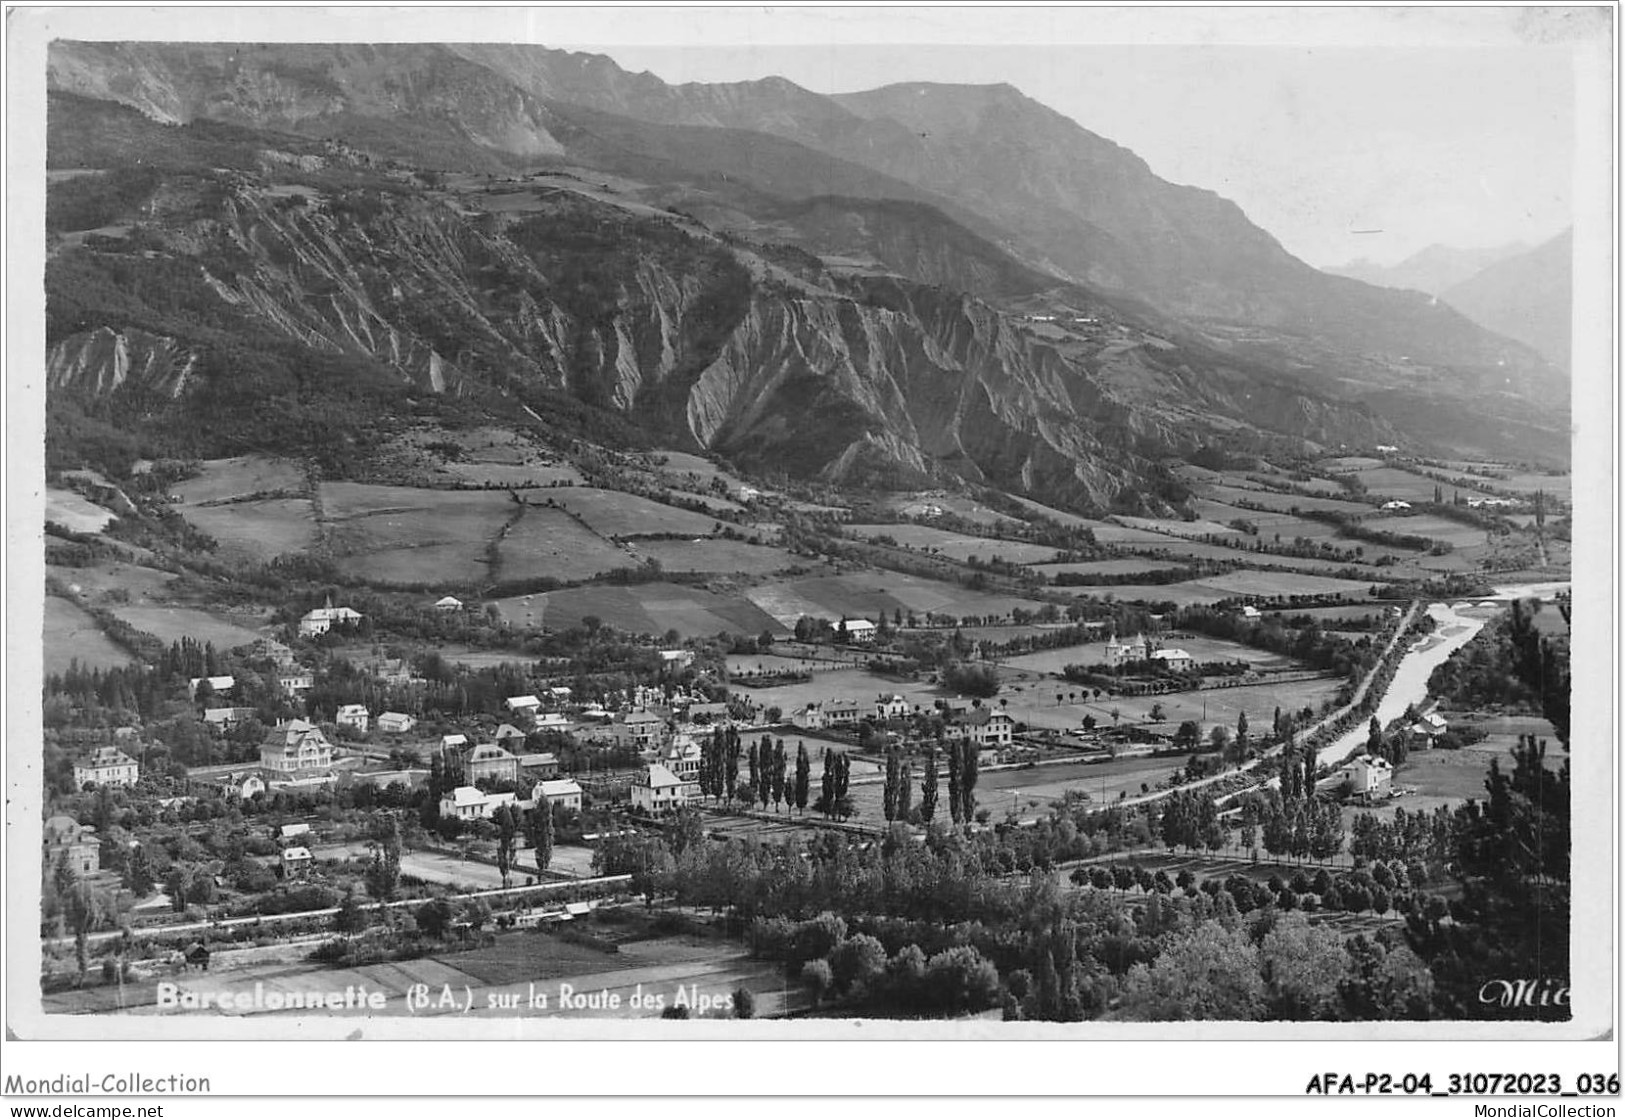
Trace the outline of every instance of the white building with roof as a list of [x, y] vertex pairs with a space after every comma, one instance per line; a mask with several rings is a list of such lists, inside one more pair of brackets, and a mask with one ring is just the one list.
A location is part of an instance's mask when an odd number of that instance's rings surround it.
[[434, 609], [444, 613], [450, 613], [462, 610], [464, 605], [462, 601], [452, 596], [448, 595], [434, 602]]
[[334, 761], [334, 749], [318, 727], [304, 720], [294, 720], [275, 729], [260, 746], [260, 767], [279, 776], [295, 775], [330, 770]]
[[635, 777], [630, 788], [631, 798], [634, 808], [653, 817], [675, 812], [688, 804], [692, 797], [698, 795], [698, 783], [675, 776], [666, 766], [659, 763], [651, 763], [646, 770]]
[[360, 734], [366, 733], [370, 723], [370, 715], [366, 707], [360, 704], [350, 704], [339, 707], [335, 720], [337, 726], [348, 729]]
[[298, 632], [303, 636], [318, 636], [326, 633], [336, 624], [352, 624], [360, 621], [363, 617], [359, 612], [347, 607], [333, 607], [329, 599], [324, 607], [311, 610], [302, 617], [298, 625]]
[[857, 644], [869, 644], [874, 641], [877, 633], [877, 628], [876, 624], [866, 619], [858, 619], [842, 620], [842, 628], [848, 641]]
[[1393, 768], [1387, 760], [1377, 756], [1365, 755], [1354, 758], [1339, 769], [1336, 776], [1349, 782], [1354, 795], [1368, 799], [1387, 796], [1392, 790]]
[[583, 806], [583, 788], [572, 779], [549, 779], [538, 782], [532, 793], [533, 803], [538, 803], [545, 796], [550, 809], [560, 807], [579, 813]]
[[86, 760], [74, 765], [74, 783], [79, 789], [92, 782], [99, 786], [129, 787], [135, 784], [139, 777], [139, 764], [115, 746], [102, 746], [95, 749]]
[[378, 717], [377, 725], [379, 731], [388, 734], [400, 734], [411, 731], [417, 724], [416, 718], [407, 713], [393, 712], [385, 712]]

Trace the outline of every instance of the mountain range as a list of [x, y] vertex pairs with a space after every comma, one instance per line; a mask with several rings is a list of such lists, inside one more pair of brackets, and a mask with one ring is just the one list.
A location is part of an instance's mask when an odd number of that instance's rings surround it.
[[1530, 246], [1520, 241], [1499, 246], [1480, 248], [1463, 248], [1440, 244], [1431, 245], [1392, 265], [1383, 265], [1366, 258], [1322, 270], [1329, 273], [1381, 287], [1414, 290], [1437, 296], [1453, 286], [1469, 279], [1490, 265], [1529, 252]]
[[1217, 194], [1160, 181], [1136, 155], [1006, 86], [901, 85], [828, 98], [783, 81], [674, 86], [596, 56], [511, 45], [55, 43], [50, 51], [48, 336], [55, 433], [77, 447], [122, 445], [111, 433], [202, 454], [282, 441], [356, 470], [368, 442], [344, 406], [380, 410], [382, 425], [521, 411], [560, 433], [715, 451], [744, 466], [881, 486], [960, 478], [1083, 506], [1159, 505], [1164, 461], [1213, 445], [1236, 450], [1400, 442], [1427, 449], [1566, 459], [1567, 414], [1551, 404], [1563, 374], [1527, 344], [1490, 331], [1427, 294], [1381, 288], [1311, 269]]

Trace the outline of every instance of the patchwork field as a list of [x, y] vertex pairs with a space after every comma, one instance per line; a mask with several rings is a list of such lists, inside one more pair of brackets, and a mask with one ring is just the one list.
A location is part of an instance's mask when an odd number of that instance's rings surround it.
[[1119, 523], [1132, 529], [1143, 529], [1174, 536], [1229, 536], [1238, 537], [1244, 535], [1240, 531], [1218, 521], [1208, 520], [1189, 521], [1166, 519], [1142, 518], [1119, 515], [1114, 519]]
[[1209, 605], [1230, 597], [1232, 593], [1215, 590], [1197, 582], [1158, 584], [1131, 584], [1104, 586], [1090, 586], [1060, 589], [1076, 593], [1079, 597], [1133, 603], [1171, 603], [1177, 606]]
[[251, 643], [264, 636], [260, 632], [194, 608], [167, 606], [112, 605], [109, 609], [122, 620], [137, 629], [154, 636], [167, 644], [188, 637], [204, 643], [212, 642], [218, 649], [224, 650]]
[[328, 537], [341, 569], [357, 578], [382, 583], [452, 585], [474, 582], [486, 577], [486, 545], [519, 510], [507, 492], [453, 491], [347, 483], [323, 483], [319, 489]]
[[1378, 531], [1422, 536], [1432, 540], [1446, 542], [1457, 548], [1466, 548], [1484, 544], [1486, 535], [1484, 530], [1440, 516], [1423, 514], [1410, 515], [1384, 515], [1368, 517], [1363, 522], [1364, 527]]
[[172, 573], [139, 565], [118, 562], [105, 562], [91, 567], [73, 568], [47, 564], [47, 574], [55, 577], [87, 596], [94, 606], [98, 597], [108, 595], [134, 602], [165, 598], [167, 585], [177, 577]]
[[627, 587], [593, 586], [494, 600], [504, 619], [516, 626], [562, 628], [579, 625], [584, 617], [595, 616], [606, 625], [626, 632], [662, 635], [673, 629], [683, 638], [709, 636], [724, 632], [754, 636], [765, 630], [783, 634], [784, 628], [744, 597], [719, 595], [702, 589], [667, 583], [653, 583]]
[[657, 560], [665, 570], [673, 572], [709, 572], [723, 574], [763, 575], [805, 566], [809, 562], [779, 548], [717, 538], [709, 538], [695, 541], [650, 540], [638, 542], [630, 548], [635, 557], [648, 557]]
[[1241, 595], [1263, 597], [1284, 597], [1294, 595], [1340, 595], [1356, 598], [1364, 598], [1369, 594], [1370, 583], [1335, 578], [1304, 573], [1250, 571], [1237, 571], [1197, 581], [1198, 585], [1230, 595]]
[[1464, 497], [1490, 497], [1487, 493], [1447, 483], [1440, 483], [1432, 479], [1397, 468], [1378, 467], [1355, 472], [1370, 494], [1387, 499], [1397, 499], [1415, 502], [1432, 502], [1436, 486], [1441, 487], [1448, 502], [1457, 491]]
[[[1228, 484], [1199, 487], [1200, 495], [1211, 500], [1233, 505], [1239, 502], [1249, 502], [1280, 513], [1290, 513], [1292, 509], [1338, 512], [1358, 515], [1368, 512], [1373, 508], [1369, 505], [1335, 497], [1314, 497], [1256, 489], [1243, 489]], [[1243, 516], [1254, 517], [1254, 512], [1243, 511]]]
[[[1105, 576], [1130, 575], [1156, 571], [1175, 570], [1183, 566], [1177, 562], [1135, 559], [1116, 559], [1093, 561], [1036, 565], [1034, 569], [1050, 579], [1061, 573]], [[1234, 555], [1227, 550], [1218, 551]]]
[[1054, 559], [1060, 553], [1056, 548], [1024, 542], [997, 540], [965, 535], [916, 524], [849, 525], [853, 533], [866, 538], [889, 537], [902, 546], [933, 552], [961, 561], [975, 555], [985, 561], [996, 557], [1017, 564], [1035, 564]]
[[1293, 711], [1309, 705], [1318, 711], [1322, 702], [1334, 697], [1342, 683], [1339, 678], [1261, 684], [1146, 697], [1119, 697], [1062, 706], [1061, 711], [1073, 710], [1072, 725], [1076, 726], [1086, 711], [1102, 723], [1109, 723], [1112, 710], [1118, 710], [1123, 722], [1149, 723], [1151, 707], [1160, 703], [1165, 716], [1164, 728], [1170, 735], [1182, 720], [1191, 719], [1202, 723], [1204, 735], [1212, 725], [1221, 723], [1234, 728], [1236, 717], [1245, 712], [1254, 727], [1268, 727], [1277, 705], [1284, 711]]
[[1012, 499], [1035, 514], [1071, 528], [1095, 528], [1105, 523], [1053, 508], [1029, 499], [1012, 495]]
[[313, 503], [306, 498], [281, 498], [184, 508], [181, 512], [185, 520], [213, 538], [222, 549], [245, 554], [261, 560], [288, 553], [304, 551], [316, 542], [318, 534]]
[[171, 489], [188, 507], [277, 491], [303, 490], [307, 485], [304, 473], [296, 463], [288, 460], [256, 455], [204, 461], [197, 477], [176, 483]]
[[87, 533], [98, 533], [116, 518], [112, 512], [91, 502], [74, 491], [47, 486], [45, 493], [45, 505], [44, 518], [74, 532]]
[[585, 580], [615, 569], [636, 567], [639, 561], [637, 557], [588, 530], [563, 510], [529, 506], [505, 534], [498, 547], [499, 567], [496, 577], [506, 581], [547, 577], [570, 582]]
[[442, 469], [446, 475], [471, 484], [511, 487], [549, 487], [555, 484], [570, 486], [578, 485], [582, 480], [578, 471], [568, 464], [510, 463], [471, 461], [446, 462]]
[[631, 537], [653, 534], [678, 534], [688, 536], [705, 536], [713, 532], [716, 523], [713, 518], [626, 493], [583, 487], [571, 487], [549, 492], [546, 497], [578, 516], [593, 530], [606, 537]]
[[65, 672], [74, 661], [86, 669], [106, 669], [133, 664], [135, 659], [103, 633], [92, 616], [68, 600], [48, 595], [44, 601], [43, 650], [43, 670], [47, 675]]
[[346, 576], [358, 582], [382, 585], [439, 587], [464, 585], [486, 580], [488, 568], [485, 546], [479, 541], [427, 544], [421, 546], [381, 550], [376, 552], [360, 551], [333, 559], [335, 567]]
[[876, 618], [881, 611], [891, 617], [897, 610], [922, 616], [929, 612], [965, 617], [1006, 617], [1017, 607], [1036, 611], [1042, 604], [1022, 598], [967, 590], [960, 586], [894, 572], [872, 571], [841, 575], [805, 578], [754, 588], [746, 593], [751, 602], [789, 627], [802, 615], [838, 620], [841, 616]]

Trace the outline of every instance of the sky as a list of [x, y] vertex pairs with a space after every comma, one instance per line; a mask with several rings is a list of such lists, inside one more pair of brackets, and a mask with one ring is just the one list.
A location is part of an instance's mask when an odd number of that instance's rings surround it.
[[652, 11], [610, 38], [589, 21], [546, 19], [531, 32], [548, 45], [606, 53], [629, 71], [647, 70], [670, 82], [743, 80], [778, 75], [821, 93], [848, 92], [901, 81], [1005, 82], [1140, 155], [1162, 178], [1215, 191], [1231, 199], [1298, 257], [1323, 268], [1363, 258], [1392, 264], [1433, 243], [1469, 248], [1544, 241], [1570, 224], [1576, 139], [1574, 55], [1563, 35], [1515, 23], [1520, 9], [1464, 9], [1452, 19], [1386, 21], [1345, 11], [1285, 22], [1231, 10], [1222, 20], [1181, 9], [1139, 9], [1130, 23], [1097, 9], [1009, 9], [1006, 18], [987, 20], [979, 10], [935, 8], [903, 12], [893, 9], [732, 9], [724, 20], [662, 27]]

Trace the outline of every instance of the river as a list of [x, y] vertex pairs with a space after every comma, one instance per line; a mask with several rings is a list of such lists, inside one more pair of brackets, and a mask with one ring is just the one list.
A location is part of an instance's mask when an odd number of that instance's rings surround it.
[[[1414, 642], [1401, 661], [1387, 690], [1376, 707], [1375, 714], [1384, 726], [1401, 716], [1409, 705], [1420, 705], [1427, 699], [1427, 681], [1434, 668], [1472, 639], [1494, 615], [1490, 612], [1475, 609], [1472, 603], [1492, 601], [1500, 603], [1531, 597], [1550, 599], [1559, 591], [1569, 590], [1569, 582], [1549, 583], [1496, 587], [1494, 595], [1470, 601], [1429, 604], [1427, 612], [1437, 625], [1432, 633]], [[1369, 737], [1369, 719], [1318, 751], [1317, 761], [1322, 767], [1338, 764], [1363, 749]], [[1458, 607], [1473, 614], [1458, 613]]]

